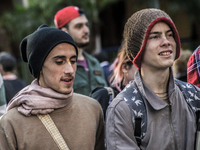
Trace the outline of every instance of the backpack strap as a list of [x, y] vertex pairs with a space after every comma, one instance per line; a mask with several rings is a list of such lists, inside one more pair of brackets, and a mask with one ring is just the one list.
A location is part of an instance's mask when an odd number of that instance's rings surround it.
[[176, 84], [180, 89], [184, 96], [186, 101], [191, 108], [195, 114], [196, 116], [196, 112], [200, 110], [200, 92], [198, 92], [195, 86], [195, 85], [185, 82], [181, 81], [177, 79], [175, 79], [175, 82]]
[[142, 145], [141, 144], [141, 141], [142, 139], [145, 135], [147, 127], [147, 117], [146, 108], [142, 97], [141, 94], [137, 88], [134, 81], [131, 81], [123, 90], [120, 94], [126, 102], [128, 105], [130, 109], [132, 116], [133, 125], [134, 131], [134, 135], [136, 139], [138, 146]]

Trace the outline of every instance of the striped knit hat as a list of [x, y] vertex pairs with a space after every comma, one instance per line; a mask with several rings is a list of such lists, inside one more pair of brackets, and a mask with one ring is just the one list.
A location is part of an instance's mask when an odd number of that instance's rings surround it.
[[174, 34], [174, 36], [176, 43], [176, 55], [175, 59], [179, 58], [180, 52], [180, 39], [176, 28], [173, 22], [169, 16], [168, 14], [167, 14], [163, 11], [159, 9], [151, 8], [153, 9], [143, 9], [133, 14], [128, 20], [125, 25], [123, 34], [125, 42], [125, 50], [127, 54], [130, 58], [134, 58], [133, 62], [139, 70], [141, 66], [141, 59], [145, 49], [147, 41], [149, 37], [149, 34], [154, 25], [158, 22], [163, 22], [167, 23], [172, 30]]

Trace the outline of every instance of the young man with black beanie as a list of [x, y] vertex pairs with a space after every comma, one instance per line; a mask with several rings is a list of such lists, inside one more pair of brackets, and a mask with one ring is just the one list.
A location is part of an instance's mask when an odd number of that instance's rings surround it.
[[[141, 149], [152, 150], [193, 150], [195, 146], [195, 135], [197, 128], [195, 111], [198, 110], [200, 103], [198, 95], [200, 88], [194, 87], [188, 83], [178, 81], [173, 77], [172, 66], [174, 62], [180, 56], [180, 39], [176, 28], [171, 18], [163, 11], [159, 9], [143, 9], [133, 14], [128, 20], [125, 25], [124, 31], [125, 51], [138, 69], [135, 74], [134, 81], [130, 82], [124, 89], [112, 102], [107, 110], [106, 127], [106, 144], [108, 150], [137, 150]], [[182, 91], [182, 90], [189, 94], [190, 98], [186, 98]], [[184, 89], [195, 89], [195, 92], [188, 92]]]
[[54, 19], [55, 24], [57, 28], [62, 30], [66, 32], [71, 35], [77, 45], [79, 54], [77, 64], [77, 69], [74, 83], [73, 87], [75, 92], [89, 96], [93, 89], [97, 87], [102, 87], [107, 86], [102, 67], [100, 65], [99, 61], [94, 57], [85, 51], [86, 46], [88, 46], [90, 41], [90, 30], [88, 24], [88, 20], [83, 10], [78, 8], [77, 6], [69, 6], [60, 10], [55, 14]]
[[76, 64], [78, 55], [78, 51], [76, 45], [70, 35], [58, 29], [42, 25], [34, 32], [23, 39], [20, 45], [20, 49], [23, 61], [27, 63], [31, 74], [36, 78], [33, 82], [18, 93], [10, 102], [7, 108], [7, 112], [0, 120], [0, 149], [3, 150], [53, 150], [57, 149], [74, 150], [87, 150], [91, 149], [98, 150], [104, 150], [104, 123], [102, 109], [98, 102], [91, 98], [83, 95], [77, 94], [73, 92], [73, 85], [76, 69]]

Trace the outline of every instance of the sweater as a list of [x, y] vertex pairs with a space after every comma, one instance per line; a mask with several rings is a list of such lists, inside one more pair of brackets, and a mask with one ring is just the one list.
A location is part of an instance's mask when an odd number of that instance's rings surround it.
[[[56, 109], [50, 113], [50, 115], [64, 139], [70, 149], [71, 150], [104, 150], [104, 123], [102, 110], [98, 102], [91, 98], [78, 94], [74, 93], [66, 106], [62, 108]], [[7, 112], [0, 120], [0, 149], [3, 150], [54, 150], [58, 149], [58, 147], [55, 143], [53, 139], [40, 120], [34, 115], [28, 116], [22, 115], [17, 109], [17, 107], [14, 107]]]

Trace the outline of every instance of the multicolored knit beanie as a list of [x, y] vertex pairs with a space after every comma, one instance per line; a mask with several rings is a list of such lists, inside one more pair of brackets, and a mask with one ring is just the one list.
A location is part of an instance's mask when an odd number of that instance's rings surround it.
[[154, 25], [158, 22], [163, 22], [167, 23], [172, 30], [174, 34], [174, 36], [176, 43], [176, 55], [175, 59], [179, 58], [180, 52], [180, 39], [176, 28], [171, 18], [163, 11], [159, 9], [151, 8], [153, 9], [143, 9], [133, 14], [128, 20], [125, 25], [123, 34], [125, 42], [125, 50], [128, 56], [132, 59], [133, 59], [133, 62], [139, 70], [141, 67], [141, 59], [145, 49], [147, 41], [149, 37], [149, 34]]

